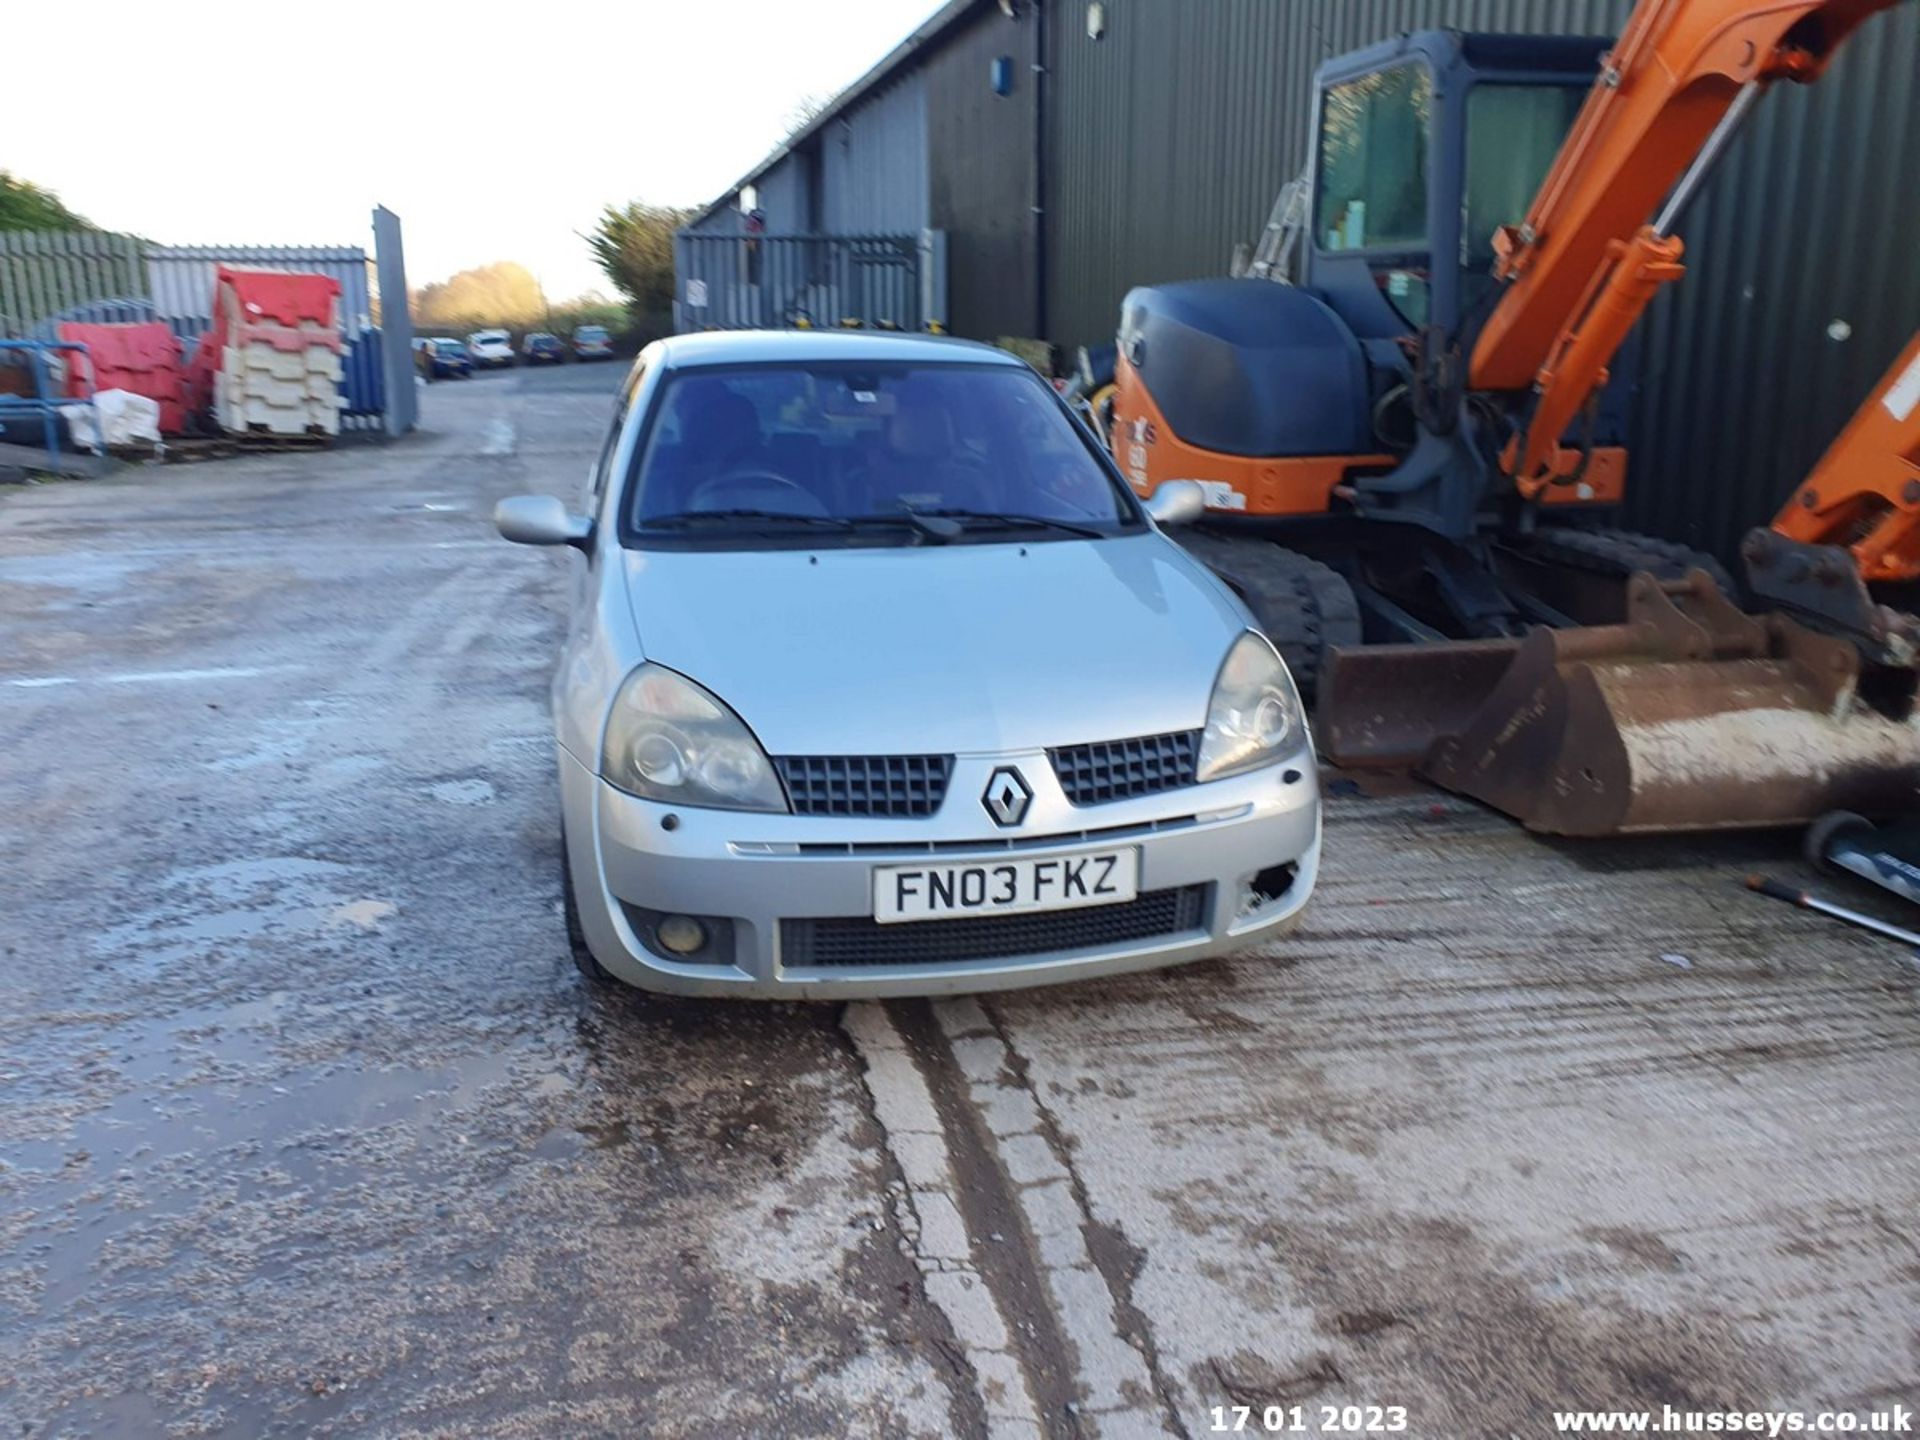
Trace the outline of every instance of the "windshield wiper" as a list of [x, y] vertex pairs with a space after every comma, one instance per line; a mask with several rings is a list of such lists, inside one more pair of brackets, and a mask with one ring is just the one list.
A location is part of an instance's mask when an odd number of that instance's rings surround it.
[[853, 528], [851, 521], [839, 517], [809, 515], [753, 508], [730, 508], [726, 509], [676, 512], [641, 520], [641, 529], [693, 528], [709, 524], [726, 524], [739, 521], [786, 524], [806, 527], [845, 530]]
[[1106, 532], [1084, 525], [1052, 518], [1016, 513], [988, 512], [954, 508], [939, 508], [911, 512], [916, 517], [930, 517], [958, 522], [963, 525], [979, 523], [991, 524], [1010, 529], [1040, 528], [1053, 530], [1086, 538], [1106, 538]]

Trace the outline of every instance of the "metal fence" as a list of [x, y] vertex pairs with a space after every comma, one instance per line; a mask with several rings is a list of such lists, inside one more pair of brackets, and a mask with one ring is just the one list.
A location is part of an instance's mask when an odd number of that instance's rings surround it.
[[705, 235], [682, 232], [675, 237], [676, 278], [675, 327], [679, 330], [862, 326], [913, 331], [945, 327], [945, 233], [929, 231], [914, 235]]
[[153, 312], [147, 280], [144, 243], [136, 237], [102, 232], [0, 232], [0, 335], [18, 338], [51, 338], [50, 334], [39, 334], [53, 317], [110, 323], [151, 319]]
[[[326, 274], [341, 284], [343, 428], [403, 433], [415, 424], [411, 337], [397, 217], [382, 209], [374, 214], [379, 266], [359, 247], [157, 246], [131, 236], [92, 232], [56, 233], [0, 232], [0, 334], [52, 339], [61, 321], [120, 323], [159, 319], [189, 345], [212, 324], [214, 277], [219, 266]], [[384, 332], [379, 321], [394, 317]]]

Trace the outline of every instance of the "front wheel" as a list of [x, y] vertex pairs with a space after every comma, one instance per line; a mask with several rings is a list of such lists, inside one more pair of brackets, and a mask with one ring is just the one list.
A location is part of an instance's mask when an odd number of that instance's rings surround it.
[[573, 962], [585, 980], [594, 987], [607, 987], [617, 983], [614, 976], [599, 963], [590, 950], [582, 926], [563, 827], [560, 854], [561, 883], [566, 934]]

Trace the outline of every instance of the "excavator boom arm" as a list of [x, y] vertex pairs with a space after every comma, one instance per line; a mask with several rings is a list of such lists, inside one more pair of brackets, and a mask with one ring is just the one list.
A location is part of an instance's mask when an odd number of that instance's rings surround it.
[[1788, 540], [1816, 546], [1839, 546], [1848, 549], [1863, 582], [1903, 582], [1920, 579], [1920, 334], [1915, 335], [1878, 386], [1772, 521], [1772, 531]]
[[[1652, 297], [1683, 272], [1680, 241], [1668, 232], [1675, 214], [1702, 178], [1758, 90], [1778, 78], [1805, 82], [1819, 76], [1840, 44], [1866, 19], [1900, 0], [1640, 0], [1522, 222], [1495, 235], [1496, 273], [1507, 288], [1478, 335], [1469, 366], [1469, 385], [1477, 391], [1533, 392], [1530, 412], [1502, 462], [1526, 495], [1536, 495], [1552, 480], [1555, 453], [1569, 423], [1604, 383], [1612, 356]], [[1648, 221], [1663, 197], [1668, 201], [1658, 220]]]

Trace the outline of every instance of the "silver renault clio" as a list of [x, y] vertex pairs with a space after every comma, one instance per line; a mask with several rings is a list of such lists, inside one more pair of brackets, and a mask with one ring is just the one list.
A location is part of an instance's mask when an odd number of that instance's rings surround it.
[[1144, 507], [1048, 385], [1017, 358], [955, 340], [844, 332], [732, 333], [679, 336], [647, 347], [624, 383], [582, 515], [543, 495], [502, 500], [494, 519], [507, 540], [580, 549], [575, 606], [553, 686], [562, 807], [563, 891], [575, 958], [588, 978], [689, 995], [812, 998], [950, 993], [1040, 984], [1192, 961], [1275, 935], [1297, 919], [1314, 885], [1320, 846], [1319, 796], [1307, 729], [1289, 673], [1235, 596], [1159, 529], [1199, 514], [1197, 486], [1168, 484]]

